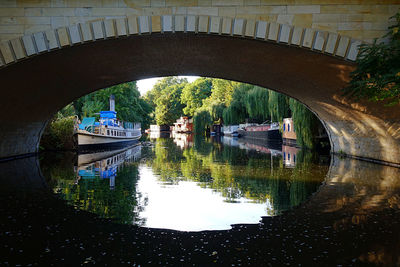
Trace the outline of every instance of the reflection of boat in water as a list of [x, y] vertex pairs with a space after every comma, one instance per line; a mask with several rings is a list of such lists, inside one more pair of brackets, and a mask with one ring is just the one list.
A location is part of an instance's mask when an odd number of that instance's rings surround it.
[[78, 163], [76, 169], [78, 179], [93, 179], [97, 178], [106, 179], [110, 179], [110, 188], [114, 188], [115, 183], [115, 179], [120, 165], [126, 162], [132, 162], [136, 161], [140, 159], [141, 153], [141, 145], [136, 146], [122, 149], [118, 150], [98, 152], [99, 153], [82, 154], [78, 155]]
[[193, 135], [184, 133], [172, 132], [171, 135], [174, 141], [174, 143], [182, 149], [190, 147], [193, 145]]
[[237, 147], [239, 146], [238, 139], [238, 138], [233, 137], [229, 136], [225, 136], [225, 134], [221, 139], [223, 144], [225, 145], [234, 146], [232, 147]]
[[166, 138], [169, 138], [170, 136], [170, 132], [161, 131], [157, 132], [150, 131], [149, 136], [150, 139]]
[[140, 123], [123, 122], [117, 119], [116, 114], [114, 96], [110, 95], [110, 111], [100, 111], [100, 118], [98, 123], [94, 117], [87, 117], [83, 119], [76, 131], [77, 141], [78, 139], [78, 146], [80, 150], [85, 149], [97, 149], [107, 147], [121, 147], [133, 144], [137, 142], [141, 136], [141, 128]]
[[281, 143], [266, 142], [266, 141], [261, 139], [245, 138], [239, 138], [238, 140], [239, 146], [241, 149], [257, 151], [262, 153], [271, 154], [274, 156], [281, 155], [282, 153], [282, 148]]

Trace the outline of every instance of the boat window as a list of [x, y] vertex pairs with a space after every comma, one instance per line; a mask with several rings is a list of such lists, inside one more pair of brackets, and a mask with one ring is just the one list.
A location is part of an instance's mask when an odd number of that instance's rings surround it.
[[110, 135], [110, 131], [108, 129], [107, 131], [107, 135]]

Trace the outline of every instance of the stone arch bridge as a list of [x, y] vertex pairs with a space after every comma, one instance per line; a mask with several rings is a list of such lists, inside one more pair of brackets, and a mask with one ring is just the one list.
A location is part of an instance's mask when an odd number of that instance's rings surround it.
[[367, 102], [356, 102], [343, 96], [340, 90], [349, 82], [349, 74], [355, 67], [354, 61], [358, 53], [358, 45], [383, 35], [390, 24], [389, 17], [398, 11], [400, 6], [398, 0], [346, 0], [315, 1], [307, 0], [188, 0], [182, 1], [168, 0], [4, 0], [0, 2], [0, 80], [1, 88], [0, 111], [0, 158], [12, 158], [37, 152], [41, 134], [47, 122], [55, 112], [75, 99], [93, 91], [123, 82], [150, 77], [176, 75], [196, 75], [228, 79], [255, 84], [281, 92], [297, 99], [306, 105], [321, 119], [330, 137], [333, 152], [393, 165], [400, 166], [400, 106], [389, 107]]

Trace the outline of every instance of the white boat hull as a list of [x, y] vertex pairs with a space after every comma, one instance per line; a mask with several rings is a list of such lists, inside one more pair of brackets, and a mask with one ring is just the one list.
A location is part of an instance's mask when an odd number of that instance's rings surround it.
[[78, 132], [77, 135], [78, 145], [80, 149], [85, 148], [92, 148], [94, 149], [104, 147], [119, 147], [128, 145], [133, 144], [139, 140], [141, 136], [140, 132], [138, 135], [137, 135], [129, 137], [109, 136], [99, 135], [101, 134], [86, 133]]

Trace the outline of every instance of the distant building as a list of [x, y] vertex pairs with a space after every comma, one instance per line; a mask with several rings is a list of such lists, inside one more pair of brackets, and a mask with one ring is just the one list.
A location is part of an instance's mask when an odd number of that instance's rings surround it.
[[189, 133], [193, 132], [193, 119], [191, 118], [189, 119], [188, 117], [182, 116], [184, 117], [180, 117], [174, 124], [173, 128], [173, 132], [182, 133]]
[[282, 128], [282, 135], [283, 143], [285, 144], [292, 145], [296, 145], [296, 142], [297, 138], [295, 130], [294, 125], [292, 118], [285, 118], [283, 119]]
[[170, 127], [167, 125], [160, 125], [162, 126], [156, 125], [150, 125], [150, 132], [155, 132], [170, 131]]

